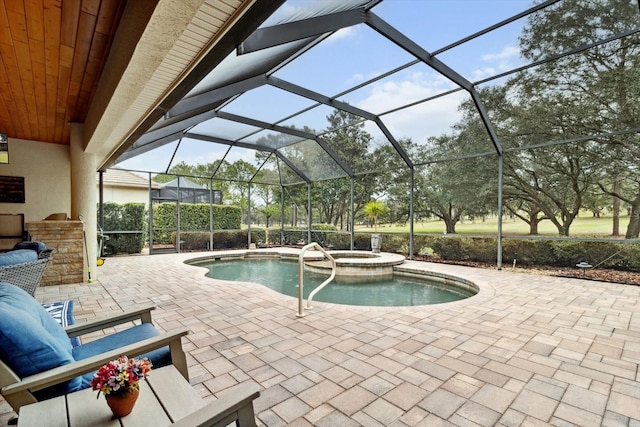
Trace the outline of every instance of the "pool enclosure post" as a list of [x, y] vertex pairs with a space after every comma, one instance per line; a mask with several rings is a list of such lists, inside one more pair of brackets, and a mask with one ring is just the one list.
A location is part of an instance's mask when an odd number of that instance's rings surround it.
[[248, 182], [248, 187], [247, 208], [247, 218], [248, 234], [247, 239], [248, 237], [248, 243], [247, 248], [251, 248], [251, 216], [250, 217], [251, 209], [251, 182]]
[[354, 208], [354, 178], [352, 175], [350, 186], [350, 219], [349, 223], [350, 231], [350, 250], [354, 250]]
[[[100, 170], [99, 173], [99, 185], [98, 208], [98, 227], [104, 231], [104, 171]], [[101, 256], [101, 254], [98, 255]]]
[[214, 221], [213, 214], [213, 178], [210, 178], [209, 199], [209, 211], [210, 209], [209, 218], [209, 229], [210, 233], [209, 244], [209, 250], [212, 251], [213, 249], [213, 225]]
[[307, 231], [307, 243], [310, 243], [312, 238], [311, 232], [312, 222], [312, 215], [311, 208], [312, 210], [311, 195], [311, 183], [308, 183], [308, 216], [307, 220], [308, 224]]
[[148, 225], [148, 235], [149, 255], [153, 254], [152, 241], [153, 243], [153, 229], [152, 225], [153, 221], [153, 209], [152, 178], [151, 173], [148, 173], [148, 193], [149, 197], [148, 220], [147, 227]]
[[503, 211], [503, 154], [499, 154], [498, 157], [498, 218], [497, 241], [497, 269], [501, 271], [502, 265], [502, 233]]
[[285, 186], [281, 185], [281, 214], [280, 235], [280, 245], [283, 246], [284, 244], [284, 187]]
[[180, 253], [181, 251], [181, 246], [180, 225], [181, 221], [180, 214], [181, 194], [180, 183], [180, 176], [178, 176], [177, 181], [177, 198], [176, 211], [177, 209], [176, 216], [176, 238], [177, 252]]
[[413, 255], [414, 251], [413, 252], [414, 238], [414, 201], [415, 171], [413, 165], [410, 169], [410, 194], [409, 217], [410, 221], [409, 242], [409, 260], [413, 259]]

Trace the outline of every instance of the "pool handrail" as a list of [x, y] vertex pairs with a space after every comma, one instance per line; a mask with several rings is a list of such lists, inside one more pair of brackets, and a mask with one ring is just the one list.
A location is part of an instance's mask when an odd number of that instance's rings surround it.
[[303, 317], [304, 315], [303, 299], [304, 277], [304, 253], [311, 248], [317, 248], [325, 257], [329, 259], [332, 265], [332, 271], [330, 277], [326, 280], [310, 293], [307, 303], [306, 309], [312, 309], [311, 303], [314, 296], [334, 279], [336, 275], [336, 264], [335, 259], [316, 242], [311, 242], [303, 247], [300, 252], [298, 261], [299, 267], [299, 275], [298, 310], [297, 317]]

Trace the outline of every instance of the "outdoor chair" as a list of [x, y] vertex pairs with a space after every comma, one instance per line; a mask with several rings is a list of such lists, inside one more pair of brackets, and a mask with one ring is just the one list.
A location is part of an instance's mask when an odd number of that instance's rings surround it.
[[29, 249], [19, 249], [0, 254], [0, 282], [5, 282], [10, 283], [23, 289], [33, 296], [38, 285], [50, 260], [50, 256], [52, 249], [48, 249], [41, 252]]
[[[188, 375], [186, 358], [180, 339], [189, 333], [186, 329], [160, 334], [152, 324], [151, 314], [152, 306], [85, 323], [62, 328], [38, 302], [22, 289], [7, 283], [0, 283], [0, 393], [17, 413], [24, 405], [88, 388], [94, 372], [103, 365], [123, 355], [134, 357], [148, 357], [156, 367], [173, 364], [188, 382]], [[136, 323], [131, 327], [75, 347], [71, 343], [71, 338], [123, 324], [129, 322]]]

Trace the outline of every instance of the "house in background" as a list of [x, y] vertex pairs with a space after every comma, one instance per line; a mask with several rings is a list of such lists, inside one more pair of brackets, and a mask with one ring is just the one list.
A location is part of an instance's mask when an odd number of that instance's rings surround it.
[[222, 204], [222, 195], [220, 190], [210, 190], [206, 187], [191, 181], [184, 177], [179, 177], [168, 182], [156, 185], [152, 190], [153, 199], [164, 200], [178, 200], [183, 203], [207, 203], [211, 200], [213, 204]]
[[[148, 179], [129, 171], [114, 169], [107, 169], [103, 174], [103, 203], [111, 202], [119, 204], [129, 203], [133, 202], [138, 203], [144, 203], [148, 208], [149, 198], [149, 192], [150, 188]], [[156, 191], [161, 187], [158, 183], [151, 181], [151, 190]], [[97, 176], [97, 188], [99, 187], [98, 178]]]

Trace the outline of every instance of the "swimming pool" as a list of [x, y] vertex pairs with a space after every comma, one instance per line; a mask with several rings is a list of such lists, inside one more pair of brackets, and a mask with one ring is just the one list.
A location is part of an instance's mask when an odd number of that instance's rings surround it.
[[[406, 277], [394, 273], [392, 278], [371, 279], [364, 282], [362, 280], [354, 281], [347, 278], [337, 278], [315, 296], [314, 301], [363, 306], [411, 306], [443, 303], [460, 300], [475, 295], [475, 290], [443, 283], [437, 280], [431, 280], [427, 277], [422, 278]], [[209, 269], [207, 276], [215, 279], [258, 283], [283, 294], [298, 298], [298, 263], [279, 259], [259, 259], [253, 258], [234, 260], [202, 260], [191, 263]], [[304, 299], [308, 298], [309, 293], [329, 276], [305, 270], [304, 279]]]

